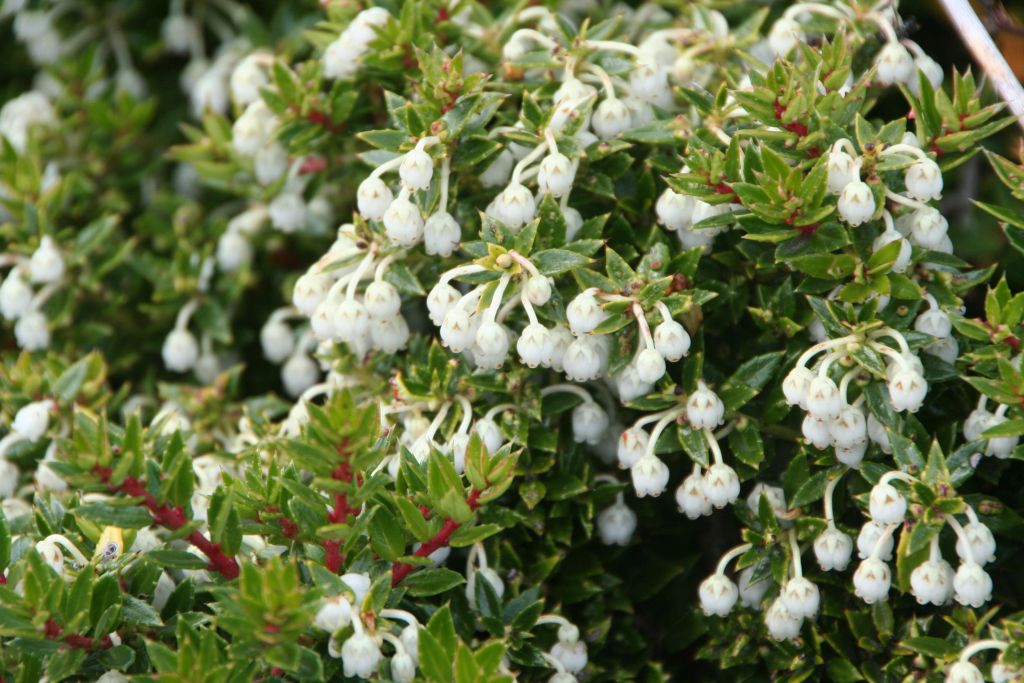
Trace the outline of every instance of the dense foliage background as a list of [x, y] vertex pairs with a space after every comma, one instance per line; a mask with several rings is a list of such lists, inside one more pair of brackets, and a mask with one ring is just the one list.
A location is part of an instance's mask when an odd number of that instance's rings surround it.
[[[1022, 448], [979, 460], [984, 439], [962, 435], [981, 393], [1007, 414], [1006, 440], [1024, 433], [1019, 345], [1024, 310], [1019, 132], [967, 74], [967, 56], [932, 3], [903, 4], [895, 27], [943, 67], [945, 99], [923, 80], [880, 88], [873, 68], [883, 40], [865, 2], [854, 20], [801, 16], [810, 39], [766, 68], [750, 69], [751, 54], [774, 59], [764, 39], [788, 9], [782, 3], [415, 2], [5, 2], [0, 11], [0, 103], [39, 90], [53, 105], [19, 146], [0, 115], [0, 239], [3, 276], [31, 270], [46, 235], [55, 243], [64, 270], [31, 284], [49, 333], [45, 344], [7, 315], [0, 325], [0, 445], [4, 522], [0, 527], [0, 663], [4, 680], [119, 680], [112, 672], [165, 681], [342, 680], [358, 657], [340, 649], [368, 629], [387, 655], [376, 676], [402, 681], [401, 646], [415, 654], [417, 680], [546, 680], [565, 668], [582, 680], [942, 680], [967, 642], [991, 637], [1011, 642], [1006, 665], [1022, 666]], [[423, 301], [445, 271], [473, 261], [485, 267], [460, 281], [493, 293], [511, 247], [552, 278], [553, 294], [536, 308], [545, 325], [565, 324], [568, 303], [589, 286], [634, 296], [654, 328], [662, 300], [693, 339], [687, 357], [629, 398], [617, 378], [567, 383], [560, 368], [528, 368], [513, 349], [501, 370], [443, 348]], [[567, 54], [602, 65], [623, 92], [640, 57], [586, 40], [635, 45], [668, 26], [694, 31], [674, 39], [670, 97], [646, 108], [651, 119], [594, 140], [576, 135], [596, 103], [579, 104], [556, 146], [580, 164], [567, 204], [540, 193], [521, 230], [490, 204], [505, 185], [486, 182], [484, 172], [507, 149], [521, 157], [545, 141]], [[848, 472], [832, 451], [805, 444], [802, 410], [787, 405], [782, 384], [798, 357], [822, 335], [870, 334], [882, 321], [903, 334], [922, 361], [929, 394], [920, 411], [898, 414], [888, 406], [885, 358], [869, 351], [840, 362], [861, 371], [851, 382], [891, 443], [886, 453], [874, 437], [864, 463]], [[843, 137], [869, 158], [916, 126], [923, 151], [939, 160], [952, 255], [916, 243], [912, 263], [901, 273], [895, 252], [872, 243], [883, 231], [884, 186], [901, 187], [908, 158], [880, 164], [870, 183], [878, 208], [861, 228], [844, 221], [825, 185], [827, 152]], [[676, 417], [652, 447], [672, 471], [667, 494], [642, 497], [615, 461], [620, 433], [639, 417], [682, 405], [706, 381], [724, 401], [723, 450], [743, 485], [726, 509], [691, 521], [671, 493], [710, 454], [701, 432]], [[381, 270], [400, 293], [411, 338], [400, 350], [315, 339], [306, 315], [283, 310], [326, 252], [336, 274], [355, 267], [369, 243], [395, 258]], [[827, 480], [839, 476], [835, 522], [854, 538], [866, 518], [870, 488], [891, 468], [919, 475], [897, 549], [889, 599], [864, 605], [846, 572], [819, 572], [809, 548], [826, 524], [821, 512]], [[430, 134], [445, 137], [432, 148], [434, 184], [418, 196], [426, 216], [437, 201], [442, 156], [452, 169], [450, 212], [462, 230], [455, 253], [402, 244], [356, 201], [368, 173]], [[956, 539], [941, 515], [963, 513], [975, 509], [999, 543], [995, 562], [985, 566], [995, 589], [983, 606], [917, 604], [909, 579], [935, 536], [952, 563]], [[764, 626], [765, 611], [794, 564], [787, 529], [796, 522], [806, 570], [821, 590], [820, 614], [793, 639], [773, 640]], [[747, 542], [739, 567], [755, 567], [770, 595], [723, 618], [704, 614], [697, 590], [727, 550]], [[704, 224], [713, 240], [666, 231], [657, 204], [666, 188], [733, 210]], [[632, 308], [612, 300], [601, 324], [613, 373], [624, 369], [644, 340]], [[951, 319], [958, 348], [950, 358], [920, 351], [934, 340], [913, 326], [928, 293]], [[362, 51], [330, 56], [367, 4], [387, 10]], [[240, 150], [243, 118], [257, 99], [275, 116], [256, 153]], [[578, 627], [587, 657], [577, 673], [563, 648], [562, 618]], [[534, 27], [559, 47], [508, 50], [519, 27]], [[577, 408], [596, 403], [607, 423], [590, 439]], [[471, 419], [475, 432], [459, 465], [448, 442]], [[429, 625], [410, 648], [399, 608]], [[437, 415], [438, 449], [417, 451], [417, 438]], [[444, 568], [423, 566], [436, 541], [453, 547]], [[197, 349], [168, 346], [175, 326], [191, 330]], [[627, 520], [598, 518], [615, 504], [635, 512], [635, 534]], [[267, 320], [287, 323], [286, 341], [268, 342]], [[781, 487], [788, 505], [758, 495], [758, 483]], [[359, 607], [364, 617], [338, 616], [338, 595]], [[479, 423], [492, 417], [501, 425], [492, 447]], [[32, 25], [33, 12], [51, 12], [49, 33]], [[566, 205], [578, 209], [583, 224], [572, 238]], [[508, 315], [518, 335], [528, 320], [517, 308]], [[696, 44], [692, 63], [685, 70], [673, 60]], [[47, 417], [20, 411], [41, 400]], [[277, 199], [298, 194], [302, 211]], [[786, 198], [764, 199], [778, 185]]]

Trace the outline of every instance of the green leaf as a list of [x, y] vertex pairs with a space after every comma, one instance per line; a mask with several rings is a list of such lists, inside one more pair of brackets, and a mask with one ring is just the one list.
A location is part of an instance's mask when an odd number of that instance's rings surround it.
[[417, 597], [424, 597], [436, 595], [447, 591], [465, 582], [464, 577], [459, 573], [445, 568], [422, 569], [409, 575], [406, 579], [402, 581], [401, 586], [411, 595]]
[[402, 556], [405, 550], [405, 536], [397, 518], [385, 506], [380, 506], [374, 512], [369, 525], [369, 538], [374, 549], [384, 560], [393, 561]]
[[826, 469], [815, 474], [805, 481], [797, 490], [789, 502], [789, 507], [793, 509], [799, 508], [814, 502], [822, 498], [830, 477]]
[[534, 253], [530, 256], [530, 260], [537, 268], [542, 275], [553, 276], [561, 274], [589, 264], [591, 259], [575, 252], [564, 249], [549, 249]]

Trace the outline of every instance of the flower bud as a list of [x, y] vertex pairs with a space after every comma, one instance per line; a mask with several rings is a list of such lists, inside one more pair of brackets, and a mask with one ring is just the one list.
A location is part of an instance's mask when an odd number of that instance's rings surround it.
[[593, 380], [599, 377], [601, 373], [601, 359], [596, 347], [588, 342], [587, 338], [581, 338], [573, 341], [566, 349], [562, 360], [566, 377], [572, 380], [581, 382]]
[[271, 223], [274, 228], [285, 233], [293, 233], [305, 225], [307, 217], [307, 204], [300, 193], [285, 191], [273, 199], [268, 206]]
[[784, 379], [782, 387], [787, 405], [797, 405], [806, 410], [808, 396], [811, 383], [815, 377], [814, 373], [810, 370], [802, 365], [798, 365], [793, 368]]
[[740, 484], [738, 476], [733, 468], [723, 463], [711, 464], [704, 476], [704, 490], [710, 503], [716, 508], [720, 509], [736, 501], [740, 491]]
[[821, 375], [816, 375], [808, 385], [807, 404], [807, 412], [816, 418], [824, 420], [833, 420], [839, 417], [843, 404], [843, 400], [836, 385], [831, 378]]
[[738, 599], [738, 589], [734, 582], [723, 574], [715, 573], [708, 577], [700, 584], [698, 593], [702, 610], [706, 616], [728, 616]]
[[838, 448], [845, 448], [867, 440], [867, 423], [864, 413], [859, 409], [847, 405], [842, 408], [838, 417], [829, 423], [829, 428], [832, 444]]
[[482, 418], [474, 423], [474, 430], [478, 435], [489, 453], [494, 454], [499, 450], [504, 442], [504, 436], [499, 426], [492, 419], [486, 418]]
[[637, 518], [635, 513], [620, 500], [599, 513], [597, 520], [597, 526], [602, 543], [606, 545], [613, 545], [626, 546], [631, 539], [637, 525]]
[[975, 665], [968, 661], [961, 660], [956, 662], [952, 665], [947, 673], [945, 680], [946, 683], [983, 683], [984, 679], [983, 675]]
[[574, 338], [570, 331], [563, 325], [557, 324], [549, 329], [545, 343], [544, 358], [543, 362], [545, 366], [550, 367], [560, 373], [564, 368], [564, 357], [569, 345], [573, 343]]
[[540, 162], [537, 178], [538, 187], [541, 192], [550, 192], [555, 198], [560, 198], [571, 190], [575, 175], [575, 170], [570, 160], [564, 155], [558, 152], [551, 152]]
[[802, 618], [792, 615], [785, 607], [780, 598], [776, 598], [771, 605], [765, 615], [765, 622], [769, 635], [776, 641], [792, 640], [798, 637], [803, 622]]
[[[905, 272], [910, 263], [912, 256], [912, 245], [903, 235], [896, 230], [892, 229], [887, 229], [875, 239], [872, 246], [873, 252], [877, 252], [893, 242], [900, 241], [900, 249], [896, 259], [892, 266], [893, 271], [899, 273]], [[884, 307], [880, 305], [879, 310]]]
[[679, 510], [692, 520], [712, 513], [712, 505], [707, 495], [704, 477], [695, 472], [687, 476], [676, 490], [675, 497]]
[[453, 353], [460, 353], [474, 342], [476, 329], [470, 314], [460, 307], [454, 307], [444, 315], [440, 330], [440, 336], [443, 344], [447, 346]]
[[906, 514], [907, 502], [903, 495], [890, 484], [880, 482], [871, 489], [869, 500], [869, 509], [872, 521], [884, 525], [903, 522]]
[[403, 316], [396, 314], [396, 315], [384, 318], [375, 318], [371, 319], [369, 327], [370, 336], [373, 347], [387, 353], [394, 353], [406, 347], [410, 336], [409, 328]]
[[8, 275], [0, 286], [0, 315], [9, 320], [15, 320], [27, 312], [30, 308], [32, 297], [32, 290], [23, 278], [19, 269], [15, 267]]
[[350, 624], [352, 616], [352, 609], [350, 604], [342, 595], [324, 598], [314, 620], [314, 627], [329, 633], [334, 633]]
[[743, 606], [758, 609], [763, 598], [769, 587], [769, 581], [763, 579], [751, 584], [754, 572], [754, 567], [748, 567], [740, 573], [738, 581], [739, 596]]
[[566, 242], [572, 242], [583, 225], [583, 219], [579, 211], [572, 207], [566, 207], [562, 209], [562, 216], [566, 226]]
[[953, 593], [953, 585], [954, 572], [949, 563], [942, 559], [926, 561], [919, 565], [912, 571], [910, 579], [911, 591], [918, 603], [922, 605], [930, 603], [939, 606], [949, 601]]
[[186, 372], [192, 369], [198, 359], [199, 351], [198, 343], [194, 335], [186, 329], [175, 329], [170, 332], [164, 342], [162, 349], [162, 358], [168, 369], [175, 372]]
[[942, 252], [944, 243], [948, 238], [948, 221], [938, 210], [932, 207], [924, 207], [914, 211], [909, 217], [910, 231], [910, 238], [913, 243], [923, 248]]
[[308, 317], [312, 315], [316, 309], [323, 301], [331, 285], [331, 276], [327, 274], [306, 272], [296, 281], [292, 297], [292, 302], [300, 313]]
[[51, 400], [43, 400], [26, 404], [18, 410], [11, 426], [12, 431], [31, 441], [35, 441], [44, 435], [49, 425], [50, 411], [55, 407]]
[[618, 441], [617, 450], [617, 456], [619, 467], [625, 469], [632, 467], [646, 451], [649, 444], [649, 436], [645, 429], [637, 427], [633, 427], [622, 432]]
[[511, 182], [495, 199], [493, 205], [493, 213], [488, 211], [493, 217], [502, 222], [515, 231], [533, 219], [536, 213], [536, 204], [533, 194], [524, 186], [517, 182]]
[[795, 577], [787, 581], [780, 594], [780, 598], [784, 606], [793, 616], [801, 618], [811, 618], [817, 613], [820, 603], [820, 591], [814, 583], [803, 577]]
[[965, 562], [972, 562], [982, 566], [995, 560], [996, 541], [989, 528], [980, 522], [972, 522], [963, 526], [963, 535], [969, 543], [969, 548], [965, 546], [962, 536], [957, 537], [956, 551], [961, 560]]
[[33, 282], [44, 284], [54, 282], [62, 276], [65, 269], [64, 260], [54, 240], [48, 234], [42, 237], [40, 245], [33, 253], [29, 263], [30, 276]]
[[29, 351], [43, 350], [50, 345], [50, 334], [48, 320], [44, 314], [37, 310], [30, 310], [22, 315], [17, 321], [14, 329], [16, 342], [20, 348]]
[[873, 414], [869, 414], [867, 420], [867, 430], [870, 440], [876, 444], [885, 454], [891, 454], [892, 449], [887, 430], [885, 426], [875, 418]]
[[399, 175], [405, 187], [412, 191], [429, 189], [432, 177], [434, 162], [431, 156], [421, 149], [413, 149], [404, 156], [399, 167]]
[[[985, 452], [986, 455], [994, 456], [1000, 459], [1008, 459], [1017, 446], [1019, 441], [1019, 436], [1004, 436], [1002, 437], [993, 437], [988, 439]], [[1008, 418], [1003, 415], [992, 415], [988, 419], [984, 426], [985, 431], [1007, 422]]]
[[980, 439], [983, 432], [987, 429], [989, 421], [993, 414], [982, 408], [978, 408], [972, 411], [963, 424], [963, 432], [964, 436], [967, 441], [975, 441]]
[[425, 223], [423, 230], [424, 247], [427, 254], [431, 255], [450, 256], [458, 246], [461, 239], [461, 228], [455, 219], [447, 211], [438, 211], [430, 216]]
[[878, 549], [878, 557], [885, 561], [891, 560], [894, 541], [891, 534], [886, 535], [884, 526], [874, 521], [868, 521], [862, 526], [857, 539], [858, 556], [862, 559], [869, 557], [881, 539], [881, 545]]
[[992, 591], [992, 581], [990, 577], [980, 565], [972, 561], [965, 561], [959, 566], [953, 579], [954, 595], [956, 601], [962, 605], [978, 608], [991, 599]]
[[593, 114], [591, 126], [595, 133], [602, 139], [606, 140], [614, 137], [627, 130], [632, 126], [631, 115], [625, 103], [615, 98], [604, 98], [597, 107]]
[[222, 234], [218, 240], [216, 252], [217, 263], [224, 272], [235, 272], [251, 261], [252, 257], [252, 248], [249, 242], [242, 234], [237, 231], [228, 230]]
[[475, 344], [480, 353], [499, 360], [499, 365], [507, 355], [510, 344], [508, 334], [502, 325], [494, 321], [488, 321], [480, 325], [475, 335]]
[[272, 112], [262, 100], [256, 100], [246, 106], [245, 110], [236, 120], [232, 126], [232, 146], [239, 155], [246, 157], [252, 157], [273, 137], [278, 121]]
[[827, 172], [827, 184], [829, 192], [838, 196], [850, 183], [859, 181], [859, 170], [853, 157], [841, 149], [833, 148], [829, 155], [826, 166]]
[[[772, 511], [779, 518], [787, 512], [787, 506], [783, 489], [779, 487], [766, 484], [762, 482], [758, 482], [751, 491], [746, 500], [747, 507], [755, 516], [758, 512], [761, 498], [766, 498]], [[790, 526], [791, 522], [786, 519], [782, 519], [783, 526]]]
[[498, 187], [503, 185], [508, 182], [510, 176], [515, 163], [515, 159], [511, 152], [506, 149], [501, 151], [480, 175], [479, 178], [482, 185], [486, 188]]
[[653, 454], [645, 454], [632, 466], [631, 471], [632, 480], [637, 497], [643, 497], [648, 496], [657, 497], [665, 490], [669, 476], [669, 471], [667, 466]]
[[914, 60], [906, 48], [897, 41], [889, 41], [876, 56], [876, 76], [879, 83], [886, 86], [907, 82], [914, 74]]
[[906, 169], [904, 178], [907, 192], [911, 198], [925, 202], [940, 198], [943, 187], [943, 180], [941, 172], [936, 162], [928, 158], [920, 158], [914, 162]]
[[694, 197], [677, 193], [670, 188], [666, 188], [657, 201], [655, 208], [658, 219], [667, 229], [672, 230], [689, 229], [692, 225], [692, 219], [696, 201]]
[[291, 356], [281, 369], [281, 375], [282, 383], [287, 394], [294, 397], [298, 397], [307, 389], [314, 385], [320, 377], [320, 370], [312, 358], [304, 354], [297, 354]]
[[896, 411], [916, 412], [920, 408], [927, 393], [928, 387], [924, 378], [918, 371], [911, 369], [904, 369], [896, 372], [888, 384], [891, 404]]
[[560, 641], [553, 646], [550, 653], [552, 657], [559, 661], [568, 673], [574, 674], [583, 670], [587, 664], [588, 658], [586, 644], [580, 640], [576, 640], [571, 642]]
[[849, 536], [833, 526], [830, 526], [816, 538], [813, 545], [816, 560], [823, 571], [842, 571], [846, 569], [851, 557], [853, 546], [853, 541]]
[[398, 290], [392, 284], [383, 280], [374, 280], [365, 290], [363, 303], [368, 314], [373, 317], [382, 318], [391, 317], [398, 314], [401, 304], [401, 300]]
[[654, 328], [653, 335], [655, 347], [662, 356], [669, 362], [675, 362], [687, 355], [691, 344], [691, 339], [685, 328], [679, 323], [673, 320], [665, 320]]
[[586, 443], [593, 445], [599, 441], [608, 427], [609, 420], [606, 412], [595, 401], [585, 401], [573, 409], [572, 416], [573, 438], [578, 443]]
[[922, 349], [925, 352], [951, 365], [954, 364], [959, 357], [959, 345], [954, 336], [937, 339], [933, 342]]
[[289, 159], [287, 150], [279, 142], [271, 142], [259, 150], [253, 158], [253, 168], [257, 181], [262, 185], [270, 185], [282, 178], [288, 169]]
[[411, 683], [415, 680], [416, 670], [416, 666], [408, 651], [404, 650], [395, 654], [390, 661], [390, 667], [391, 677], [394, 683]]
[[370, 678], [376, 672], [382, 657], [379, 647], [373, 637], [360, 630], [351, 636], [344, 642], [341, 651], [341, 657], [343, 661], [344, 676], [349, 677], [358, 676], [364, 678]]
[[874, 215], [876, 208], [875, 198], [870, 187], [861, 180], [857, 179], [850, 182], [841, 190], [837, 205], [840, 218], [853, 227], [859, 226]]
[[665, 374], [666, 368], [665, 360], [661, 353], [655, 348], [647, 348], [640, 352], [637, 357], [635, 363], [638, 376], [643, 382], [652, 384], [656, 382]]
[[869, 557], [860, 563], [854, 574], [853, 581], [856, 595], [870, 605], [887, 597], [891, 584], [891, 573], [887, 564], [881, 560], [874, 557]]
[[369, 316], [363, 303], [355, 299], [347, 299], [337, 309], [333, 320], [335, 336], [340, 340], [349, 344], [356, 344], [362, 341], [369, 332]]
[[686, 410], [687, 418], [692, 428], [698, 430], [707, 428], [712, 429], [722, 423], [725, 408], [720, 398], [701, 381], [699, 381], [697, 390], [687, 399]]
[[417, 244], [422, 238], [424, 230], [424, 222], [419, 207], [403, 196], [398, 196], [386, 209], [382, 219], [388, 237], [392, 244], [408, 247]]
[[[993, 683], [1010, 683], [1015, 680], [1020, 680], [1024, 673], [1024, 669], [1015, 668], [1007, 664], [1000, 659], [993, 663], [991, 670], [991, 676]], [[972, 679], [972, 682], [977, 679]]]
[[548, 329], [539, 323], [531, 323], [525, 327], [517, 342], [516, 347], [517, 351], [524, 364], [532, 368], [536, 367], [544, 361], [548, 339]]
[[805, 42], [805, 37], [800, 24], [792, 18], [782, 17], [773, 24], [768, 36], [768, 44], [773, 54], [778, 58], [784, 58], [800, 43]]
[[381, 220], [384, 216], [385, 212], [395, 198], [383, 180], [377, 177], [371, 176], [361, 182], [356, 192], [358, 210], [361, 215], [368, 220]]

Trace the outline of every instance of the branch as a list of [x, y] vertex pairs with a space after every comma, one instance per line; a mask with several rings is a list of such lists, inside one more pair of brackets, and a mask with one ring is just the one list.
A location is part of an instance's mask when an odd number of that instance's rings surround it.
[[[448, 546], [451, 538], [455, 531], [463, 525], [451, 519], [445, 519], [440, 530], [430, 539], [425, 542], [413, 553], [413, 557], [421, 557], [425, 558], [439, 549]], [[392, 570], [392, 587], [396, 586], [415, 569], [416, 565], [401, 563], [394, 563]], [[466, 501], [472, 511], [480, 507], [479, 499], [481, 492], [473, 489]]]
[[954, 27], [980, 67], [989, 78], [1020, 126], [1024, 129], [1024, 90], [1007, 62], [967, 0], [940, 0]]
[[[120, 485], [113, 485], [109, 483], [111, 472], [110, 468], [95, 467], [95, 471], [112, 492], [120, 492], [134, 498], [141, 498], [144, 506], [151, 512], [154, 522], [173, 531], [180, 529], [188, 523], [182, 506], [171, 507], [166, 504], [160, 504], [153, 495], [148, 492], [142, 480], [128, 476]], [[240, 572], [237, 562], [234, 558], [224, 553], [220, 545], [209, 540], [199, 530], [193, 530], [187, 537], [188, 541], [206, 555], [209, 561], [209, 569], [218, 572], [225, 578], [230, 580], [238, 577]]]

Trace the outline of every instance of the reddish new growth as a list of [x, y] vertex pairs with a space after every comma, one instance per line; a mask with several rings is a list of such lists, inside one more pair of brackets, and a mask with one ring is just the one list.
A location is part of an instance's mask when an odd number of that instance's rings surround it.
[[98, 649], [107, 649], [112, 648], [113, 644], [109, 636], [105, 636], [97, 641], [85, 636], [74, 634], [64, 635], [63, 628], [52, 618], [47, 620], [44, 627], [46, 637], [51, 640], [59, 641], [64, 643], [75, 649], [79, 649], [89, 652]]
[[[451, 519], [446, 519], [443, 523], [441, 529], [431, 538], [426, 541], [414, 552], [412, 556], [425, 558], [437, 550], [448, 546], [452, 536], [461, 524]], [[392, 568], [392, 586], [396, 586], [415, 569], [415, 565], [396, 562]], [[473, 489], [466, 501], [472, 511], [480, 507], [479, 499], [481, 492]]]
[[[108, 468], [97, 466], [94, 470], [111, 491], [123, 493], [134, 498], [142, 498], [141, 502], [152, 514], [154, 522], [173, 531], [180, 529], [188, 523], [182, 506], [171, 507], [166, 504], [160, 504], [153, 495], [148, 492], [142, 480], [128, 476], [120, 485], [113, 485], [109, 483], [112, 470]], [[207, 556], [209, 563], [209, 569], [218, 572], [228, 580], [238, 578], [239, 568], [235, 559], [224, 552], [219, 544], [212, 542], [196, 529], [186, 537], [189, 542]]]
[[792, 122], [787, 124], [782, 122], [782, 117], [785, 111], [785, 107], [776, 99], [774, 103], [774, 112], [777, 120], [782, 124], [782, 128], [790, 132], [796, 133], [798, 136], [803, 137], [808, 134], [808, 129], [806, 125], [797, 121]]
[[[346, 492], [334, 493], [334, 501], [332, 509], [328, 514], [328, 520], [334, 524], [342, 524], [347, 522], [349, 516], [358, 514], [358, 508], [349, 504]], [[338, 573], [343, 569], [344, 557], [341, 553], [342, 542], [337, 540], [323, 540], [322, 545], [325, 551], [325, 566], [333, 573]], [[332, 473], [332, 478], [337, 481], [351, 483], [354, 478], [350, 464], [345, 460], [348, 456], [348, 440], [344, 441], [336, 446], [336, 450], [343, 460]]]

